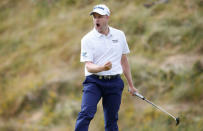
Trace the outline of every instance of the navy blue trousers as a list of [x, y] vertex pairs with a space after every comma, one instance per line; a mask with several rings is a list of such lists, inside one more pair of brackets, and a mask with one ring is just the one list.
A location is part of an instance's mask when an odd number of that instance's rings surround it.
[[95, 75], [91, 75], [86, 77], [85, 81], [83, 83], [83, 94], [82, 98], [81, 111], [78, 115], [78, 116], [75, 127], [75, 131], [88, 131], [88, 129], [90, 122], [93, 118], [97, 110], [97, 105], [100, 99], [102, 98], [102, 102], [104, 114], [105, 127], [105, 131], [118, 131], [118, 127], [117, 123], [118, 119], [118, 113], [120, 106], [122, 93], [124, 86], [123, 80], [119, 76], [113, 79], [98, 79]]

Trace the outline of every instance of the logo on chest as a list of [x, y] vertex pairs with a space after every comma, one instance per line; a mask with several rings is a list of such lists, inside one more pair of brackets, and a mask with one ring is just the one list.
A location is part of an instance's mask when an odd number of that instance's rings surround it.
[[118, 43], [118, 40], [117, 39], [113, 39], [112, 42], [114, 43]]

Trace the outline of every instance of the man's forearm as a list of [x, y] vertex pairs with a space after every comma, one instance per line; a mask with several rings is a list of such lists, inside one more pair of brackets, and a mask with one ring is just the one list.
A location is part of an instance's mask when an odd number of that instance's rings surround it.
[[128, 62], [127, 57], [128, 56], [124, 55], [123, 54], [121, 62], [123, 70], [123, 72], [126, 78], [129, 85], [129, 87], [133, 87], [132, 76], [131, 75], [130, 66]]
[[88, 72], [93, 73], [97, 73], [103, 71], [103, 66], [99, 66], [95, 64], [94, 64], [91, 62], [87, 62], [85, 65], [87, 69]]
[[129, 85], [129, 87], [133, 87], [132, 77], [131, 74], [129, 66], [128, 69], [127, 67], [124, 71], [124, 74], [126, 78]]

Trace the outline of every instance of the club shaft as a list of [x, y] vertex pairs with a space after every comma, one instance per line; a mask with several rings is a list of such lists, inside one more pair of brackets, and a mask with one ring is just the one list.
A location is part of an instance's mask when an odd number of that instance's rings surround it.
[[155, 107], [162, 111], [170, 116], [174, 119], [176, 120], [176, 117], [175, 117], [171, 114], [162, 108], [156, 105], [150, 101], [145, 98], [144, 100]]

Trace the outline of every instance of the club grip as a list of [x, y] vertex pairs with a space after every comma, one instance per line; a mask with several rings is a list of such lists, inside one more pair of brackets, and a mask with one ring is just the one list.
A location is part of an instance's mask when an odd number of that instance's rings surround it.
[[146, 98], [140, 94], [136, 92], [134, 92], [134, 96], [135, 95], [140, 98], [144, 100]]

